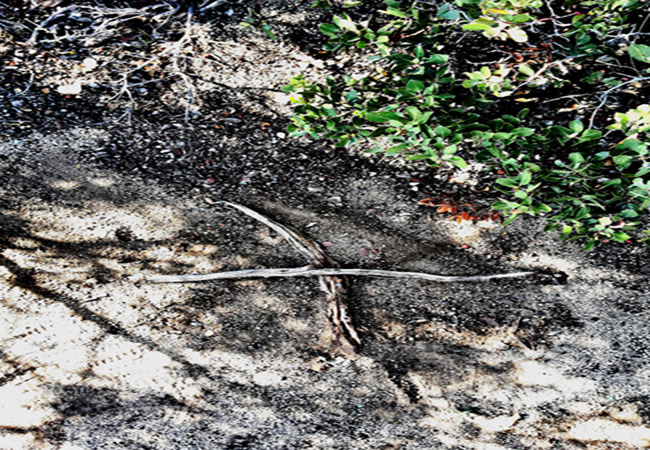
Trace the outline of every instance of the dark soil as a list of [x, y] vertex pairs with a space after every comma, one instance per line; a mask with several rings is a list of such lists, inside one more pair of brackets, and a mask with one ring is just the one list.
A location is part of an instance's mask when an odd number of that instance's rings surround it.
[[[20, 2], [0, 2], [0, 116], [2, 140], [0, 144], [0, 316], [6, 325], [0, 328], [0, 448], [331, 449], [635, 449], [650, 446], [650, 368], [648, 248], [609, 245], [584, 254], [579, 243], [559, 241], [533, 218], [522, 219], [505, 228], [490, 220], [458, 223], [416, 203], [424, 197], [469, 202], [485, 209], [494, 199], [480, 184], [447, 183], [448, 174], [433, 173], [420, 167], [332, 148], [328, 143], [289, 139], [285, 132], [291, 108], [281, 86], [300, 72], [319, 79], [346, 66], [318, 50], [323, 43], [316, 28], [326, 13], [303, 2], [230, 2], [194, 15], [190, 49], [180, 61], [190, 78], [178, 75], [164, 50], [183, 38], [187, 4], [161, 23], [151, 14], [116, 23], [99, 39], [78, 34], [102, 21], [91, 14], [53, 19], [29, 46], [32, 27], [67, 7], [126, 8], [128, 2], [68, 2], [29, 9]], [[268, 227], [217, 203], [220, 199], [239, 202], [297, 230], [316, 243], [340, 266], [465, 275], [547, 270], [557, 275], [476, 283], [439, 284], [412, 280], [353, 278], [346, 280], [347, 302], [362, 343], [354, 354], [342, 352], [328, 342], [328, 307], [316, 279], [256, 280], [168, 285], [146, 284], [144, 276], [306, 265], [305, 258]], [[272, 21], [277, 40], [238, 25], [251, 11]], [[631, 94], [622, 93], [611, 101], [627, 106]], [[532, 116], [545, 116], [549, 108], [540, 101]], [[82, 79], [79, 93], [59, 89]]]

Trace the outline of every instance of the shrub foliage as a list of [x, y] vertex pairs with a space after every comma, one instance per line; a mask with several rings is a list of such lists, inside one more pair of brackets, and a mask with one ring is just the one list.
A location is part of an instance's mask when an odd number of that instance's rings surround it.
[[[327, 38], [326, 51], [367, 58], [369, 69], [361, 76], [331, 76], [326, 83], [312, 82], [299, 75], [284, 90], [291, 92], [295, 110], [289, 134], [330, 140], [340, 147], [358, 147], [369, 152], [403, 157], [413, 161], [424, 161], [433, 168], [479, 166], [502, 196], [491, 207], [503, 213], [508, 224], [521, 215], [543, 215], [549, 230], [558, 230], [564, 239], [584, 239], [587, 250], [608, 241], [650, 241], [650, 230], [643, 230], [642, 216], [650, 206], [650, 160], [649, 156], [650, 106], [641, 102], [616, 112], [610, 102], [625, 89], [641, 90], [650, 79], [650, 47], [638, 43], [645, 2], [630, 0], [543, 2], [539, 0], [457, 0], [453, 3], [386, 0], [380, 15], [368, 19], [358, 10], [360, 2], [350, 2], [319, 28]], [[468, 62], [468, 53], [457, 49], [490, 50]], [[573, 104], [562, 112], [553, 109], [560, 98]]]

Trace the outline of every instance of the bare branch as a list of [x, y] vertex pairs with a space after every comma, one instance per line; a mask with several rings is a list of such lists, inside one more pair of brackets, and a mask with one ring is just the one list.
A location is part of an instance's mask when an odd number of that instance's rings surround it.
[[650, 77], [637, 77], [617, 85], [611, 88], [604, 92], [601, 96], [601, 101], [597, 107], [596, 107], [591, 116], [588, 129], [592, 129], [595, 118], [598, 113], [602, 108], [605, 104], [610, 93], [628, 84], [640, 81], [650, 80]]
[[146, 281], [153, 283], [183, 283], [211, 281], [233, 279], [264, 278], [279, 278], [325, 276], [359, 276], [404, 279], [415, 279], [445, 283], [454, 282], [480, 282], [498, 279], [527, 277], [540, 274], [533, 271], [486, 275], [458, 276], [448, 276], [417, 272], [407, 272], [372, 269], [316, 268], [309, 266], [295, 268], [251, 269], [204, 274], [182, 275], [163, 275], [147, 277]]

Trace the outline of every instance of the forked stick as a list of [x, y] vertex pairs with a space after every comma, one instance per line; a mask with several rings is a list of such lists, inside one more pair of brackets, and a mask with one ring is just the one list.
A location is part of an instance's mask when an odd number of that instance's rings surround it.
[[[332, 336], [324, 336], [327, 340], [332, 341], [329, 345], [334, 344], [337, 349], [347, 355], [352, 355], [356, 353], [356, 348], [362, 344], [353, 324], [349, 313], [343, 280], [332, 274], [317, 275], [321, 289], [326, 295], [329, 306], [328, 318], [331, 322], [332, 330]], [[325, 266], [336, 266], [336, 263], [327, 256], [318, 245], [309, 240], [296, 231], [240, 204], [224, 201], [223, 204], [235, 208], [270, 227], [282, 236], [300, 253], [307, 257], [311, 265], [310, 268], [321, 269]]]

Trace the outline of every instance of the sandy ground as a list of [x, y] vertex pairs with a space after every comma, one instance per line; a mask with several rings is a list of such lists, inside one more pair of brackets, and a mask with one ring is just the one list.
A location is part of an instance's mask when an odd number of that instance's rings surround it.
[[[284, 130], [289, 112], [288, 99], [278, 88], [300, 72], [321, 79], [340, 62], [319, 59], [317, 41], [310, 54], [287, 40], [271, 41], [253, 33], [231, 41], [218, 27], [201, 24], [193, 38], [219, 60], [196, 58], [209, 80], [197, 86], [197, 114], [192, 125], [183, 124], [184, 83], [167, 92], [144, 89], [143, 101], [160, 97], [168, 110], [153, 101], [134, 114], [132, 125], [105, 125], [104, 119], [118, 115], [99, 100], [114, 95], [89, 88], [124, 69], [113, 53], [94, 52], [99, 68], [85, 71], [71, 58], [34, 55], [46, 76], [2, 111], [15, 134], [0, 144], [0, 449], [439, 449], [452, 450], [557, 449], [636, 449], [650, 447], [650, 289], [649, 248], [612, 244], [585, 254], [577, 242], [560, 242], [538, 222], [526, 217], [505, 228], [494, 222], [458, 223], [417, 204], [424, 188], [412, 179], [415, 170], [331, 150], [324, 144], [288, 140]], [[563, 277], [444, 284], [420, 281], [365, 278], [347, 278], [347, 302], [362, 345], [352, 354], [330, 344], [327, 303], [316, 279], [249, 280], [185, 284], [147, 284], [143, 277], [160, 274], [185, 274], [256, 268], [295, 267], [306, 265], [305, 258], [268, 227], [216, 202], [221, 199], [237, 201], [305, 234], [341, 266], [416, 271], [447, 275], [478, 275], [548, 269]], [[304, 45], [307, 20], [290, 8], [284, 34]], [[78, 96], [57, 96], [57, 84], [67, 72], [88, 82]], [[25, 52], [17, 45], [14, 70], [22, 69]], [[131, 53], [139, 47], [117, 40]], [[450, 186], [429, 185], [438, 194]]]
[[[301, 231], [347, 267], [390, 265], [394, 269], [450, 274], [483, 274], [547, 268], [569, 275], [565, 284], [528, 279], [461, 284], [358, 278], [349, 281], [347, 298], [363, 344], [356, 355], [342, 356], [320, 344], [328, 326], [326, 306], [315, 279], [233, 281], [198, 284], [146, 284], [145, 275], [304, 265], [304, 259], [274, 232], [239, 213], [177, 192], [173, 187], [81, 163], [79, 148], [97, 145], [106, 132], [87, 128], [5, 142], [0, 149], [3, 178], [0, 215], [1, 369], [0, 449], [176, 448], [181, 449], [379, 448], [390, 449], [636, 449], [650, 446], [650, 363], [647, 327], [649, 311], [647, 251], [610, 248], [585, 255], [576, 244], [558, 242], [535, 222], [525, 221], [508, 228], [445, 221], [404, 200], [384, 178], [349, 182], [363, 189], [332, 192], [342, 203], [328, 214], [327, 200], [308, 200], [298, 206], [271, 193], [241, 202]], [[368, 213], [369, 198], [382, 214]]]

